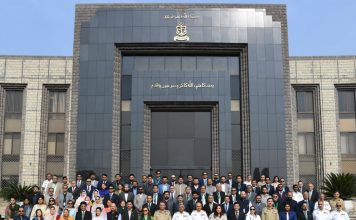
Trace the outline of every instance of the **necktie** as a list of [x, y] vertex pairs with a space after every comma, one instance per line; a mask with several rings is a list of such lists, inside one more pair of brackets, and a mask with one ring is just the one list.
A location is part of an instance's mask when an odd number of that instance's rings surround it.
[[236, 212], [235, 211], [236, 219], [238, 219], [239, 215], [239, 214], [240, 213]]
[[225, 206], [226, 214], [228, 211], [228, 205], [226, 203]]
[[150, 202], [148, 205], [148, 209], [150, 210], [151, 206]]

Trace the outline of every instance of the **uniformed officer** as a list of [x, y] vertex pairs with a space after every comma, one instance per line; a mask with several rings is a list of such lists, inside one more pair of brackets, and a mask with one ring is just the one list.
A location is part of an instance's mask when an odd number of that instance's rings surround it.
[[208, 220], [208, 217], [206, 213], [202, 208], [203, 207], [201, 202], [199, 200], [196, 204], [196, 210], [192, 211], [191, 216], [191, 220]]
[[279, 220], [279, 216], [278, 209], [277, 209], [273, 207], [274, 203], [272, 199], [273, 198], [268, 198], [267, 201], [267, 207], [263, 208], [262, 211], [261, 220]]
[[183, 202], [182, 202], [178, 204], [178, 212], [174, 213], [172, 220], [191, 220], [191, 217], [188, 212], [185, 212], [185, 207]]
[[332, 211], [330, 215], [331, 216], [331, 220], [348, 220], [350, 219], [348, 215], [345, 211], [342, 210], [343, 206], [343, 203], [341, 202], [336, 202], [336, 210]]
[[166, 210], [166, 205], [164, 201], [161, 201], [159, 204], [159, 210], [155, 212], [154, 217], [155, 220], [171, 220], [171, 215], [170, 211]]
[[313, 219], [316, 220], [328, 220], [332, 219], [330, 217], [330, 212], [328, 210], [324, 209], [324, 201], [319, 200], [318, 203], [318, 209], [314, 210], [313, 213]]

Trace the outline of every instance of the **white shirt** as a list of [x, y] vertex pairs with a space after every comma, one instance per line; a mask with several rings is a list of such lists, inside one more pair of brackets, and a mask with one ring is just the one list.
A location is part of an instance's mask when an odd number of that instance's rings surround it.
[[50, 182], [51, 184], [52, 180], [46, 180], [48, 179], [44, 180], [43, 184], [42, 185], [43, 190], [44, 188], [44, 193], [42, 194], [47, 194], [48, 186]]
[[199, 211], [199, 212], [196, 210], [194, 210], [191, 214], [191, 220], [208, 220], [208, 217], [205, 211], [203, 210]]
[[125, 199], [126, 202], [128, 198], [128, 193], [124, 193]]
[[301, 192], [293, 192], [293, 196], [292, 199], [298, 203], [303, 200], [303, 196]]
[[334, 210], [336, 211], [332, 211], [330, 214], [332, 220], [350, 220], [349, 216], [348, 215], [345, 211], [341, 210], [340, 211]]
[[226, 185], [225, 184], [221, 184], [221, 191], [226, 192]]
[[[330, 211], [331, 210], [331, 206], [330, 206], [329, 202], [324, 200], [323, 207], [324, 210], [326, 210]], [[318, 206], [318, 202], [316, 202], [314, 206], [314, 210], [319, 210]]]
[[316, 220], [331, 220], [330, 216], [330, 212], [327, 210], [314, 210], [313, 213], [313, 219]]
[[173, 215], [172, 220], [191, 220], [191, 215], [190, 217], [189, 213], [184, 211], [183, 213], [177, 212]]
[[261, 220], [260, 216], [256, 214], [255, 216], [251, 215], [252, 214], [248, 214], [247, 213], [246, 218], [245, 220]]

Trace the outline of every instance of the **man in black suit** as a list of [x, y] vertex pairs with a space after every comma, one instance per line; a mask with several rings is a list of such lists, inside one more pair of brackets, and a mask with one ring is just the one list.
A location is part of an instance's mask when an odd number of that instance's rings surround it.
[[237, 189], [234, 187], [231, 188], [230, 202], [232, 205], [240, 199], [239, 195], [237, 193]]
[[110, 211], [111, 212], [107, 213], [107, 220], [117, 220], [119, 215], [118, 210], [117, 212], [117, 207], [115, 203], [112, 203], [110, 207]]
[[200, 188], [202, 186], [206, 186], [207, 184], [208, 177], [208, 173], [205, 171], [202, 172], [202, 177], [199, 181]]
[[206, 187], [204, 184], [202, 187], [201, 185], [200, 191], [201, 189], [200, 193], [199, 200], [202, 202], [203, 206], [207, 203], [209, 194], [207, 193], [206, 192]]
[[240, 207], [240, 212], [245, 213], [243, 214], [247, 214], [249, 212], [249, 208], [252, 204], [251, 203], [247, 198], [247, 195], [245, 191], [242, 191], [240, 195], [240, 199], [239, 203]]
[[293, 199], [293, 192], [291, 191], [290, 190], [287, 194], [287, 196], [285, 200], [285, 201], [281, 204], [284, 208], [286, 204], [289, 204], [290, 206], [290, 210], [296, 212], [294, 213], [298, 213], [299, 211], [298, 203], [294, 200]]
[[308, 191], [304, 191], [303, 194], [303, 200], [298, 203], [298, 206], [299, 210], [302, 210], [303, 204], [304, 203], [308, 204], [307, 205], [307, 210], [308, 210], [312, 213], [314, 210], [314, 206], [315, 202], [314, 204], [310, 199], [309, 201], [309, 195]]
[[133, 205], [132, 201], [128, 201], [127, 203], [127, 207], [124, 211], [122, 215], [122, 216], [121, 220], [138, 220], [138, 215], [137, 211], [133, 209]]
[[87, 194], [88, 197], [89, 195], [89, 198], [92, 198], [92, 195], [95, 189], [96, 189], [95, 187], [91, 185], [91, 179], [89, 178], [87, 179], [86, 180], [86, 184], [84, 188], [83, 186], [83, 190], [85, 190]]
[[120, 193], [119, 198], [119, 202], [123, 201], [127, 202], [129, 201], [133, 202], [134, 198], [134, 194], [133, 193], [128, 190], [130, 190], [129, 185], [130, 184], [125, 184], [124, 187], [124, 191]]
[[[152, 195], [147, 195], [146, 202], [143, 206], [143, 207], [147, 207], [151, 215], [152, 216], [153, 216], [157, 208], [157, 205], [153, 203], [153, 199]], [[178, 200], [178, 197], [177, 198]]]
[[246, 184], [243, 183], [241, 175], [237, 175], [236, 178], [236, 182], [231, 186], [235, 188], [236, 188], [237, 192], [238, 196], [239, 195], [241, 191], [245, 191], [246, 189]]
[[230, 204], [230, 199], [229, 195], [225, 195], [224, 202], [222, 204], [224, 211], [227, 215], [233, 210], [233, 206], [234, 205]]
[[158, 185], [155, 184], [153, 187], [152, 195], [153, 203], [157, 205], [158, 205], [161, 200], [162, 200], [162, 196], [159, 192], [159, 188]]
[[85, 183], [82, 179], [82, 175], [81, 174], [77, 174], [76, 179], [76, 188], [77, 186], [80, 190], [81, 191], [85, 185]]
[[315, 188], [314, 189], [314, 185], [313, 183], [309, 183], [308, 186], [308, 190], [307, 190], [309, 194], [309, 200], [310, 200], [314, 203], [318, 201], [319, 199], [319, 194]]
[[313, 219], [312, 212], [310, 211], [308, 211], [308, 204], [306, 202], [302, 201], [300, 202], [303, 202], [301, 211], [298, 214], [298, 220], [311, 220]]
[[199, 193], [197, 191], [193, 191], [192, 196], [193, 198], [187, 202], [186, 209], [187, 213], [188, 211], [190, 215], [193, 211], [194, 210], [196, 210], [196, 204], [199, 200], [200, 203], [199, 198]]
[[179, 211], [179, 204], [182, 203], [183, 203], [184, 206], [184, 200], [182, 195], [178, 195], [176, 198], [176, 199], [173, 204], [172, 213], [170, 214], [174, 215], [173, 214]]
[[119, 196], [114, 193], [115, 190], [113, 185], [110, 185], [109, 188], [109, 194], [105, 195], [104, 198], [103, 203], [106, 208], [107, 206], [107, 201], [110, 200], [114, 203], [117, 204], [119, 203]]
[[227, 214], [229, 220], [245, 220], [245, 215], [244, 213], [240, 211], [240, 204], [237, 202], [236, 202], [233, 207], [233, 210], [228, 213]]
[[204, 205], [203, 209], [204, 209], [208, 216], [210, 216], [210, 214], [214, 212], [217, 206], [216, 202], [215, 204], [214, 201], [214, 197], [211, 195], [209, 195], [208, 198], [208, 202]]
[[111, 182], [107, 180], [107, 177], [108, 179], [107, 174], [102, 174], [101, 180], [99, 181], [97, 187], [98, 189], [102, 189], [102, 184], [105, 184], [107, 188], [111, 183]]
[[86, 208], [87, 205], [85, 201], [84, 201], [80, 203], [80, 207], [78, 212], [76, 213], [75, 220], [90, 220], [92, 219], [92, 215], [91, 212], [87, 211]]
[[71, 180], [71, 187], [68, 188], [68, 192], [71, 193], [72, 193], [73, 197], [74, 201], [75, 200], [79, 197], [80, 193], [80, 189], [81, 188], [77, 187], [76, 182], [74, 179], [72, 182]]
[[222, 204], [223, 200], [224, 202], [225, 193], [223, 192], [220, 184], [217, 184], [216, 187], [216, 192], [213, 193], [213, 195], [215, 203], [220, 204]]

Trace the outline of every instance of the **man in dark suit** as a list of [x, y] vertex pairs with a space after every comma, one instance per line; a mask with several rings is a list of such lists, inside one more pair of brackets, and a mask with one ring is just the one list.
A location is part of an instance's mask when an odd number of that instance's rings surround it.
[[238, 196], [239, 195], [241, 191], [245, 191], [246, 189], [246, 184], [243, 183], [241, 175], [237, 175], [236, 178], [236, 182], [231, 186], [235, 188], [236, 188], [237, 192]]
[[306, 202], [300, 201], [303, 202], [302, 205], [302, 207], [299, 213], [298, 214], [298, 220], [313, 220], [312, 212], [308, 210], [308, 204]]
[[284, 185], [287, 183], [285, 183], [285, 179], [283, 177], [282, 179], [281, 177], [280, 182], [282, 185], [282, 191], [286, 193], [288, 193], [290, 191], [288, 186]]
[[307, 205], [307, 210], [309, 210], [312, 214], [314, 210], [314, 205], [315, 203], [310, 200], [309, 199], [309, 195], [308, 191], [304, 191], [303, 194], [303, 200], [298, 203], [299, 210], [302, 210], [303, 203], [306, 203]]
[[76, 179], [76, 188], [77, 186], [80, 190], [84, 188], [83, 187], [85, 186], [85, 183], [82, 179], [82, 175], [81, 174], [77, 174]]
[[17, 214], [14, 218], [14, 220], [29, 220], [29, 216], [28, 218], [25, 214], [25, 211], [23, 207], [20, 207], [18, 210], [18, 216]]
[[144, 185], [143, 188], [144, 186], [144, 193], [147, 195], [152, 195], [153, 193], [153, 188], [154, 184], [153, 181], [153, 177], [152, 175], [148, 175], [147, 177], [147, 181]]
[[203, 209], [204, 209], [208, 216], [210, 216], [210, 214], [214, 212], [217, 206], [216, 202], [215, 204], [214, 201], [214, 197], [211, 195], [209, 195], [208, 198], [207, 202], [208, 201], [204, 206]]
[[128, 201], [127, 203], [127, 207], [124, 211], [122, 215], [122, 219], [120, 220], [138, 220], [138, 215], [137, 211], [133, 209], [133, 205], [132, 201]]
[[204, 185], [205, 187], [207, 185], [208, 175], [209, 174], [205, 171], [202, 172], [202, 177], [199, 181], [199, 183], [200, 187]]
[[277, 194], [281, 203], [284, 203], [286, 199], [287, 195], [287, 192], [283, 191], [283, 186], [282, 184], [278, 184], [277, 188], [276, 189], [275, 194]]
[[202, 202], [203, 206], [207, 203], [209, 194], [207, 193], [206, 192], [206, 187], [204, 184], [202, 187], [201, 185], [200, 191], [199, 200]]
[[114, 203], [118, 205], [119, 203], [119, 197], [116, 193], [115, 195], [115, 190], [113, 185], [110, 185], [109, 188], [109, 194], [105, 195], [104, 198], [103, 203], [106, 208], [107, 206], [107, 201], [110, 200]]
[[247, 195], [245, 191], [242, 191], [240, 195], [240, 199], [239, 203], [240, 207], [240, 212], [244, 212], [242, 213], [247, 214], [249, 211], [249, 207], [253, 204], [247, 199]]
[[172, 215], [177, 212], [179, 211], [179, 204], [182, 203], [183, 203], [183, 204], [185, 208], [183, 196], [182, 195], [178, 195], [176, 198], [176, 199], [173, 204], [172, 213], [171, 213]]
[[133, 193], [128, 190], [130, 190], [129, 185], [130, 184], [125, 184], [124, 187], [124, 191], [120, 193], [119, 198], [119, 202], [123, 201], [127, 202], [129, 201], [133, 202], [134, 198], [134, 194]]
[[116, 207], [115, 203], [112, 203], [110, 207], [110, 212], [107, 213], [107, 220], [117, 220], [119, 215], [118, 211], [117, 210], [117, 205]]
[[68, 188], [68, 192], [72, 194], [73, 195], [73, 199], [75, 200], [79, 197], [80, 193], [80, 188], [77, 187], [76, 182], [74, 179], [72, 182], [71, 180], [71, 187]]
[[222, 203], [224, 200], [225, 194], [226, 193], [222, 192], [221, 186], [222, 185], [218, 184], [216, 186], [216, 192], [213, 193], [213, 195], [215, 203], [219, 204], [223, 204]]
[[186, 209], [187, 213], [188, 211], [190, 215], [192, 212], [192, 211], [196, 209], [196, 204], [199, 200], [200, 203], [199, 198], [199, 193], [195, 191], [192, 194], [192, 196], [193, 198], [187, 202]]
[[233, 206], [234, 205], [230, 204], [230, 198], [227, 194], [226, 196], [225, 194], [224, 201], [222, 204], [224, 211], [228, 216], [228, 213], [232, 211], [233, 210]]
[[75, 220], [90, 220], [92, 219], [92, 215], [91, 212], [87, 211], [86, 208], [87, 204], [84, 201], [80, 203], [80, 207], [78, 212], [76, 213]]
[[154, 185], [153, 188], [152, 197], [154, 205], [155, 203], [157, 206], [162, 199], [162, 196], [159, 192], [159, 190], [158, 185]]
[[245, 220], [245, 214], [239, 210], [241, 209], [240, 206], [240, 205], [237, 201], [233, 206], [233, 210], [228, 213], [227, 212], [228, 220]]
[[229, 184], [230, 188], [231, 189], [236, 182], [233, 178], [233, 175], [230, 171], [228, 174], [226, 183]]
[[211, 185], [216, 186], [219, 182], [220, 184], [220, 179], [219, 174], [215, 173], [213, 177], [213, 184]]
[[151, 215], [152, 216], [153, 216], [155, 211], [156, 211], [157, 207], [157, 205], [153, 203], [153, 199], [152, 195], [147, 195], [146, 202], [143, 206], [143, 207], [147, 207], [148, 208]]
[[231, 188], [230, 202], [232, 205], [240, 199], [239, 195], [237, 193], [237, 189], [234, 187]]
[[318, 191], [314, 188], [314, 184], [313, 183], [309, 183], [308, 186], [308, 190], [307, 190], [309, 194], [309, 200], [310, 200], [314, 203], [318, 201], [319, 199], [319, 195]]
[[111, 183], [111, 182], [107, 180], [107, 174], [102, 174], [101, 180], [99, 181], [98, 182], [97, 188], [100, 189], [102, 189], [102, 184], [105, 184], [107, 188]]
[[91, 180], [89, 177], [86, 181], [86, 184], [84, 188], [82, 189], [86, 191], [87, 195], [91, 198], [92, 198], [92, 195], [95, 189], [95, 187], [91, 185]]
[[290, 206], [290, 210], [296, 212], [294, 213], [298, 213], [299, 211], [298, 203], [294, 200], [293, 199], [293, 192], [291, 191], [287, 193], [287, 196], [285, 200], [282, 205], [283, 205], [284, 208], [286, 204], [289, 204]]

